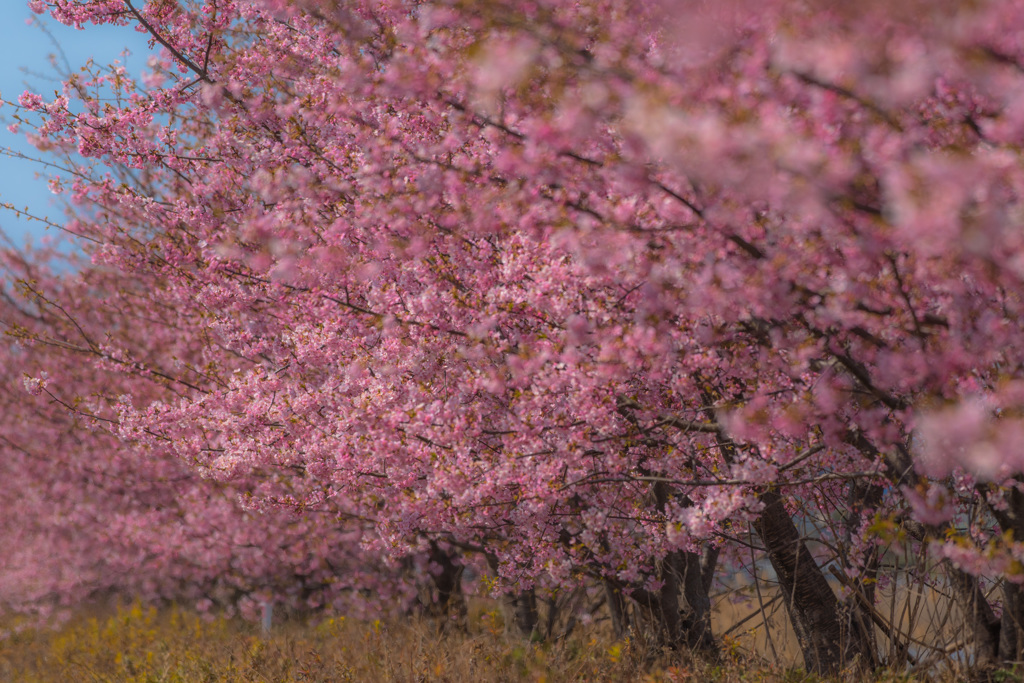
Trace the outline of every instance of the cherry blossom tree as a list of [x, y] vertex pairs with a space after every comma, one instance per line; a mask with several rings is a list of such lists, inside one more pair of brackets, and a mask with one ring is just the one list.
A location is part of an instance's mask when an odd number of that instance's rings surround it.
[[364, 547], [373, 525], [330, 501], [314, 507], [310, 490], [299, 494], [307, 505], [302, 516], [294, 511], [297, 479], [277, 472], [262, 472], [228, 482], [203, 477], [173, 454], [152, 449], [141, 459], [111, 429], [113, 412], [103, 399], [106, 392], [132, 391], [134, 396], [152, 398], [154, 385], [148, 389], [123, 374], [82, 363], [76, 340], [94, 333], [108, 335], [124, 322], [87, 314], [67, 317], [55, 301], [109, 295], [95, 272], [86, 282], [63, 281], [43, 266], [8, 253], [5, 272], [20, 273], [21, 300], [8, 291], [4, 303], [4, 321], [13, 343], [4, 346], [2, 431], [4, 519], [0, 529], [5, 551], [1, 570], [3, 611], [49, 615], [80, 602], [113, 594], [144, 599], [190, 601], [203, 610], [216, 605], [255, 616], [263, 602], [301, 612], [327, 607], [371, 615], [377, 604], [364, 599], [369, 594], [389, 596], [396, 609], [405, 609], [415, 597], [415, 576], [407, 576]]
[[[135, 3], [130, 0], [36, 0], [30, 6], [67, 24], [128, 24], [148, 34], [156, 54], [141, 84], [120, 69], [69, 79], [54, 99], [24, 94], [17, 114], [40, 149], [64, 157], [72, 172], [54, 183], [72, 202], [65, 229], [91, 259], [43, 286], [17, 274], [36, 309], [61, 322], [58, 348], [21, 380], [30, 390], [51, 392], [52, 420], [101, 424], [128, 463], [176, 463], [225, 486], [245, 488], [260, 508], [334, 508], [373, 526], [368, 547], [398, 555], [432, 542], [435, 575], [457, 565], [459, 552], [486, 558], [530, 631], [536, 625], [535, 591], [602, 585], [616, 628], [647, 628], [662, 644], [714, 651], [709, 593], [718, 556], [734, 559], [746, 533], [771, 564], [808, 668], [829, 673], [853, 662], [879, 664], [874, 596], [890, 522], [941, 562], [970, 622], [974, 659], [981, 667], [1019, 660], [1024, 646], [1021, 554], [1024, 466], [1012, 446], [1021, 428], [1021, 212], [1024, 70], [1024, 8], [1010, 0], [887, 3], [615, 2], [225, 0]], [[48, 343], [54, 333], [7, 321], [21, 354]], [[815, 515], [835, 524], [809, 542], [797, 522]], [[174, 503], [195, 516], [204, 506], [183, 492]], [[1001, 605], [986, 598], [983, 586], [1001, 581]]]

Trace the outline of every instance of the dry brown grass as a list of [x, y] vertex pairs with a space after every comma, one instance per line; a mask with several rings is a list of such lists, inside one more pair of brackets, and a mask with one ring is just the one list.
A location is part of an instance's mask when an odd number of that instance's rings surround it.
[[224, 619], [207, 620], [179, 608], [160, 612], [135, 606], [105, 618], [78, 618], [57, 632], [28, 632], [8, 639], [0, 650], [0, 676], [6, 681], [129, 681], [142, 683], [267, 681], [271, 683], [359, 681], [619, 681], [644, 679], [640, 658], [628, 646], [585, 636], [552, 647], [506, 639], [499, 617], [491, 611], [478, 615], [471, 633], [440, 635], [433, 623], [418, 621], [360, 623], [338, 617], [318, 624], [286, 624], [264, 638], [252, 624]]
[[[905, 580], [878, 589], [873, 606], [876, 618], [875, 632], [882, 662], [906, 661], [906, 649], [910, 651], [910, 673], [937, 680], [962, 680], [969, 675], [964, 662], [954, 658], [969, 648], [961, 607], [948, 589], [933, 585], [923, 580]], [[742, 651], [746, 656], [759, 659], [769, 666], [789, 668], [798, 667], [803, 663], [800, 650], [776, 587], [771, 583], [760, 586], [760, 595], [752, 584], [718, 595], [713, 604], [713, 621], [717, 633], [727, 647]], [[1007, 681], [1024, 680], [1008, 673], [1001, 677]]]
[[[614, 642], [601, 626], [591, 626], [553, 644], [531, 643], [505, 636], [500, 614], [492, 603], [477, 603], [471, 613], [469, 633], [439, 634], [435, 623], [421, 620], [360, 622], [339, 617], [318, 623], [287, 623], [265, 638], [254, 624], [221, 618], [205, 619], [180, 607], [160, 611], [135, 606], [119, 609], [106, 616], [81, 616], [55, 631], [27, 631], [0, 641], [0, 680], [22, 683], [111, 681], [139, 683], [304, 682], [448, 681], [455, 683], [474, 681], [641, 681], [672, 683], [714, 681], [722, 682], [809, 683], [822, 680], [796, 669], [797, 655], [779, 602], [779, 610], [768, 622], [776, 625], [765, 634], [759, 616], [746, 623], [762, 627], [746, 633], [746, 625], [726, 636], [723, 660], [715, 663], [694, 660], [685, 654], [653, 652], [637, 641]], [[718, 624], [731, 624], [749, 613], [750, 606], [721, 602], [716, 613]], [[930, 680], [882, 673], [874, 679], [880, 681]], [[850, 673], [842, 681], [865, 681], [863, 676]], [[769, 649], [755, 652], [760, 643]]]

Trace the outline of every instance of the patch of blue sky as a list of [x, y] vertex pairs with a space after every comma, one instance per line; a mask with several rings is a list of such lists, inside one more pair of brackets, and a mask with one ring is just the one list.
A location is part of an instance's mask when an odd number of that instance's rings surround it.
[[[62, 25], [46, 16], [33, 15], [25, 2], [18, 0], [0, 1], [0, 51], [3, 66], [0, 70], [0, 99], [15, 103], [22, 92], [30, 90], [49, 100], [61, 89], [62, 73], [75, 73], [91, 60], [101, 67], [118, 61], [133, 78], [140, 78], [151, 50], [147, 46], [148, 35], [135, 31], [134, 27], [88, 26], [83, 31]], [[54, 176], [67, 176], [59, 168], [44, 163], [57, 161], [34, 149], [25, 139], [26, 127], [17, 133], [8, 132], [7, 126], [13, 122], [14, 108], [6, 104], [0, 111], [0, 151], [6, 150], [0, 157], [0, 202], [9, 204], [17, 210], [0, 210], [0, 232], [16, 245], [37, 243], [48, 235], [55, 235], [64, 221], [61, 199], [50, 191], [49, 179]]]

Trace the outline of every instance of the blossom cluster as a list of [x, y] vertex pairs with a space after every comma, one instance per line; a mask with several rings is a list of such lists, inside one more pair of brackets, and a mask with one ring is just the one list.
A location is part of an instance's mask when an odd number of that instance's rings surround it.
[[[571, 587], [587, 575], [640, 599], [667, 586], [666, 558], [716, 553], [739, 562], [734, 541], [748, 523], [770, 547], [778, 505], [791, 520], [814, 515], [847, 529], [822, 538], [851, 573], [877, 571], [877, 545], [854, 540], [870, 519], [916, 518], [919, 542], [977, 576], [994, 544], [1016, 549], [1024, 530], [1006, 527], [1024, 516], [1019, 441], [1024, 342], [1024, 220], [1023, 8], [1013, 0], [885, 3], [668, 2], [222, 0], [213, 4], [51, 0], [31, 4], [67, 24], [130, 23], [149, 34], [156, 56], [142, 85], [120, 71], [102, 82], [117, 92], [118, 107], [93, 101], [79, 78], [50, 101], [26, 93], [20, 106], [41, 116], [33, 138], [76, 168], [68, 227], [87, 257], [58, 275], [32, 278], [36, 265], [7, 257], [34, 304], [2, 314], [4, 323], [58, 389], [47, 403], [57, 432], [90, 422], [104, 426], [66, 457], [122, 460], [133, 467], [181, 467], [185, 489], [165, 492], [198, 529], [210, 523], [195, 492], [240, 486], [253, 510], [334, 511], [335, 534], [354, 533], [342, 519], [360, 520], [364, 551], [393, 559], [435, 543], [487, 557], [506, 590]], [[988, 516], [976, 533], [958, 533], [957, 521], [973, 511]], [[37, 373], [23, 380], [32, 394], [46, 387]], [[133, 529], [163, 529], [158, 523], [132, 516]], [[310, 562], [331, 565], [316, 549], [303, 549]]]

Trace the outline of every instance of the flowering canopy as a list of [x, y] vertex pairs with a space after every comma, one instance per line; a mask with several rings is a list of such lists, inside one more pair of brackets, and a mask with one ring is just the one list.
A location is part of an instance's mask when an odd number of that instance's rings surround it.
[[[73, 204], [66, 227], [90, 257], [71, 274], [26, 287], [61, 330], [41, 331], [8, 323], [24, 354], [49, 343], [75, 362], [45, 361], [23, 383], [66, 407], [72, 420], [101, 420], [129, 458], [181, 463], [223, 483], [254, 482], [249, 504], [262, 508], [336, 506], [374, 525], [372, 548], [398, 553], [425, 538], [487, 553], [510, 586], [572, 586], [588, 575], [649, 603], [669, 580], [664, 557], [704, 558], [751, 522], [783, 582], [787, 577], [789, 516], [845, 500], [835, 556], [851, 574], [877, 570], [877, 551], [861, 532], [884, 515], [911, 514], [918, 539], [956, 562], [955, 581], [975, 601], [980, 575], [1020, 582], [1023, 460], [1014, 448], [1021, 423], [1024, 142], [1024, 8], [1012, 0], [883, 3], [671, 2], [217, 0], [213, 1], [38, 0], [30, 5], [68, 24], [115, 23], [147, 32], [157, 52], [141, 85], [119, 68], [90, 78], [71, 77], [54, 100], [26, 93], [18, 104], [41, 150], [100, 159], [106, 166], [79, 164], [58, 184]], [[985, 604], [975, 646], [996, 656], [995, 613]], [[798, 629], [810, 667], [830, 668], [811, 632]], [[963, 510], [984, 510], [990, 522], [959, 530], [953, 522]], [[794, 622], [807, 610], [787, 603]]]

